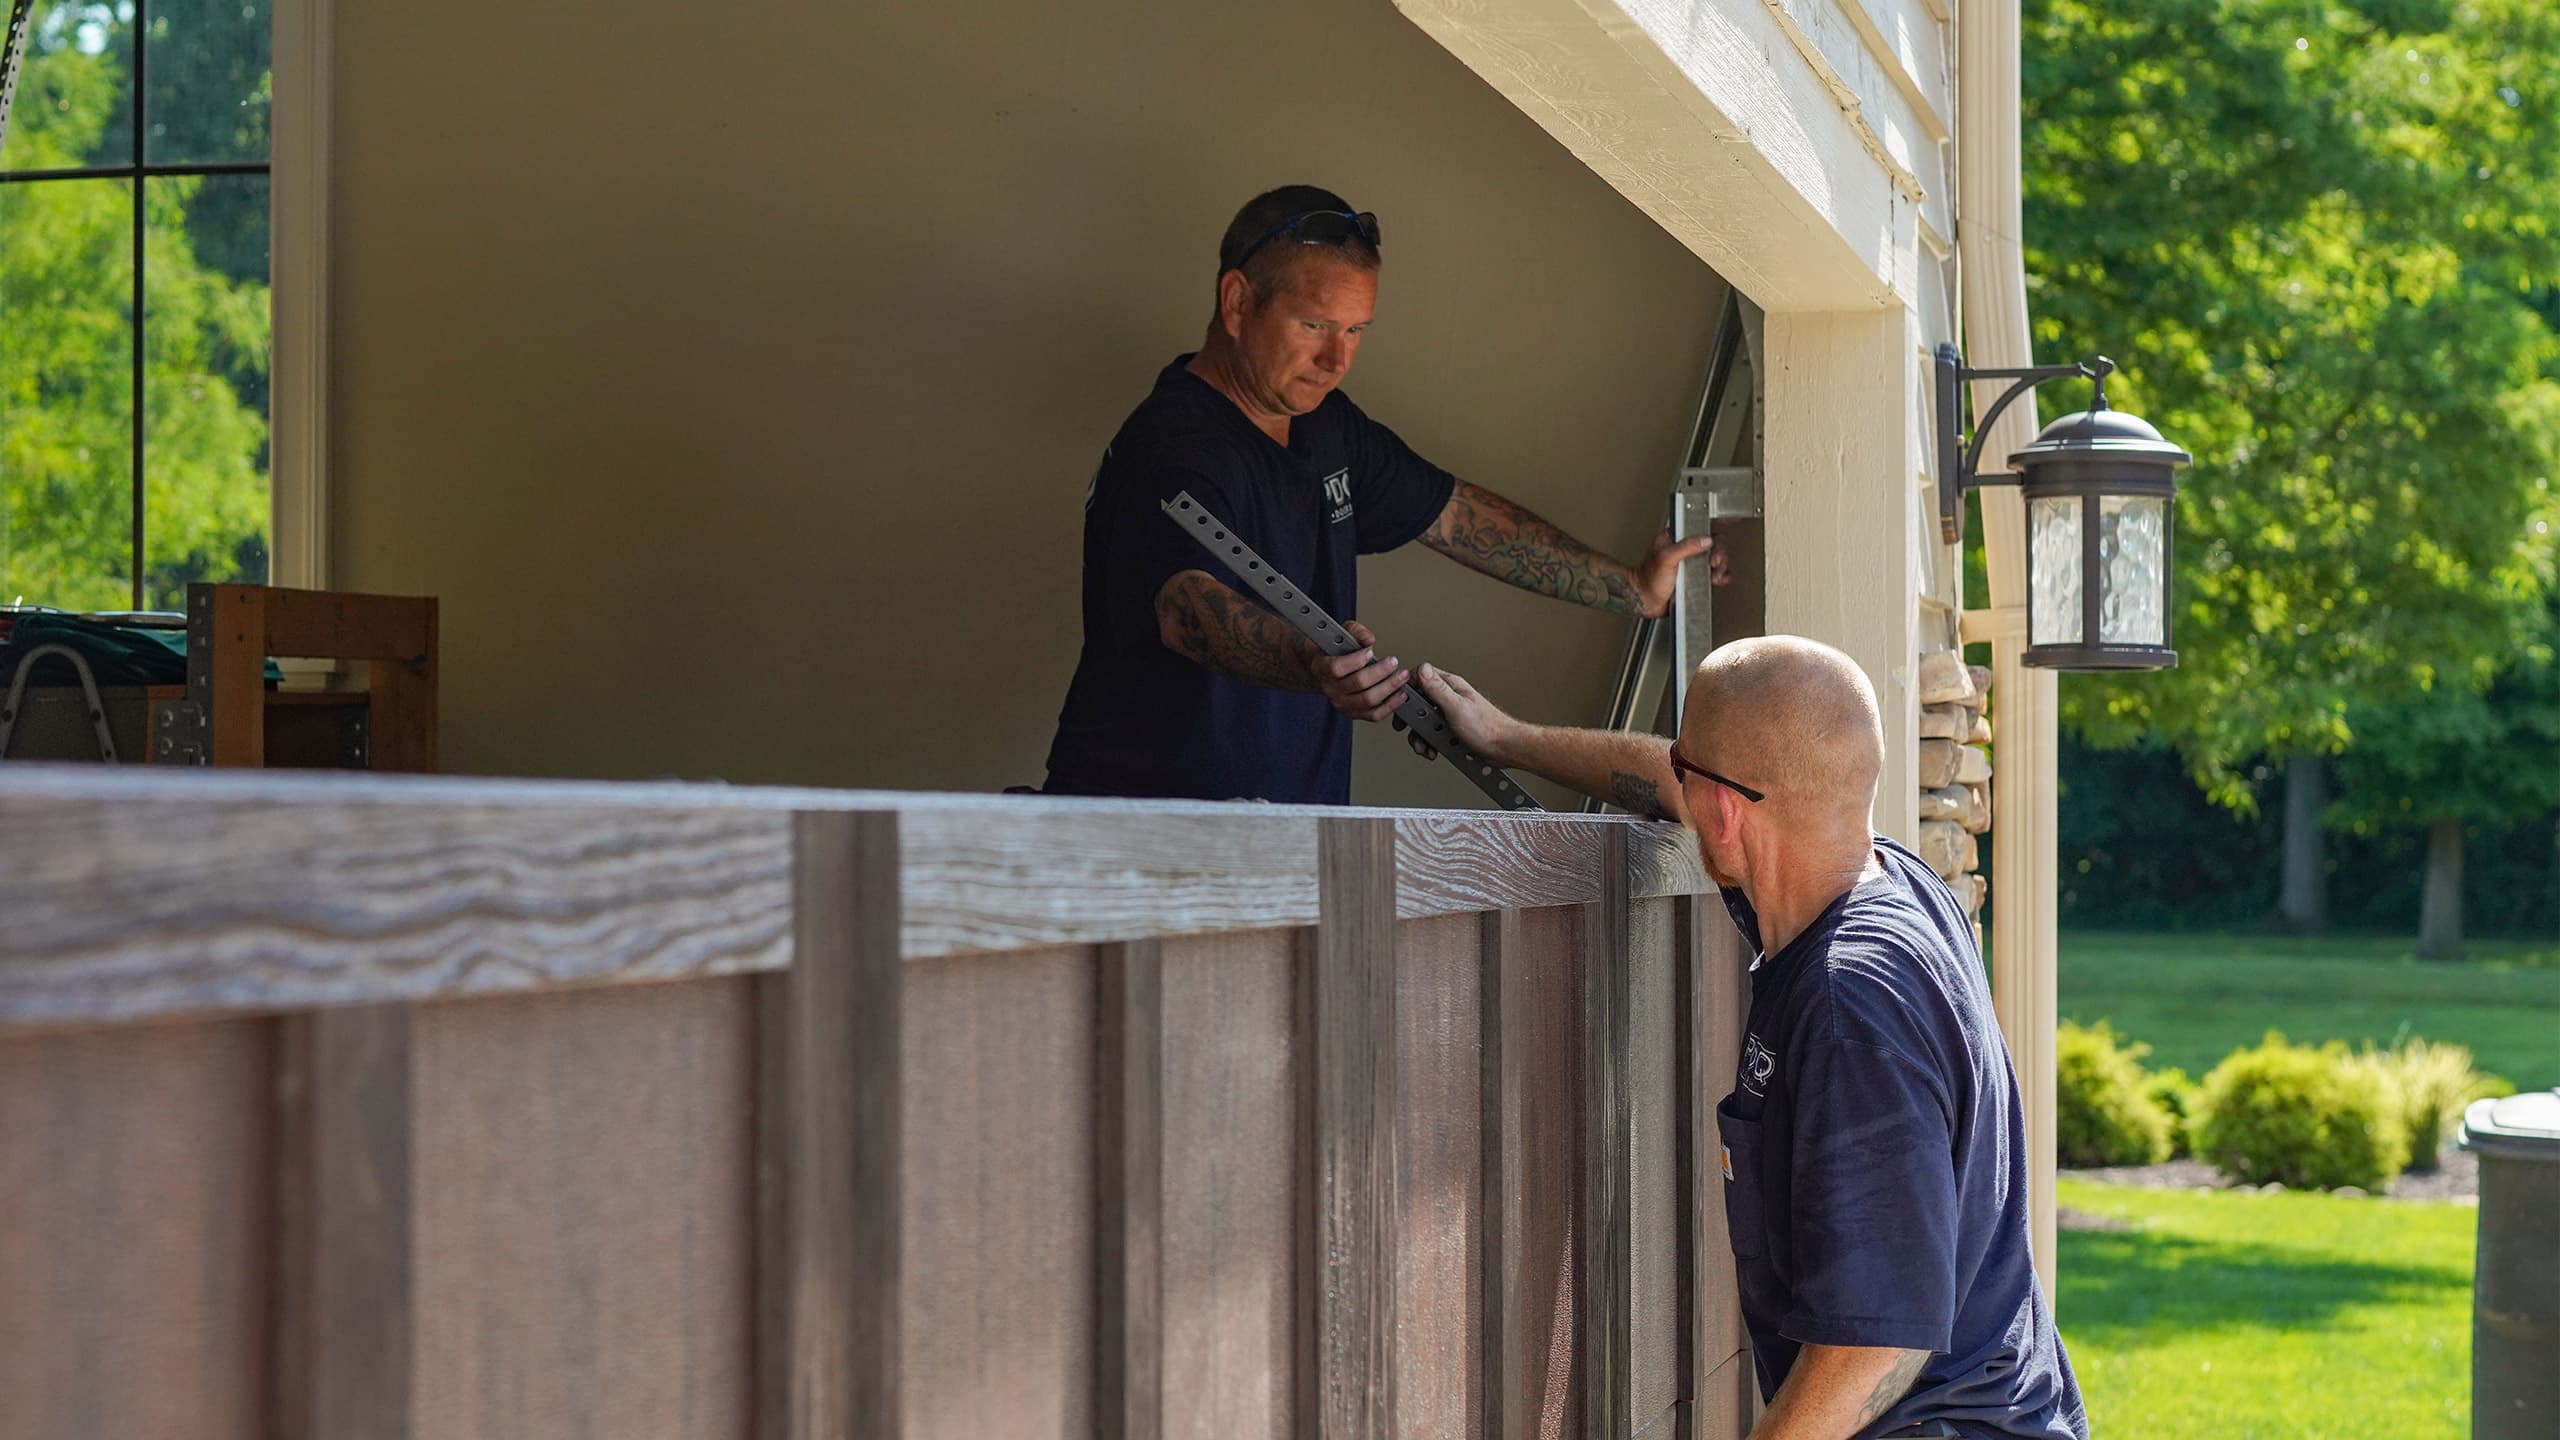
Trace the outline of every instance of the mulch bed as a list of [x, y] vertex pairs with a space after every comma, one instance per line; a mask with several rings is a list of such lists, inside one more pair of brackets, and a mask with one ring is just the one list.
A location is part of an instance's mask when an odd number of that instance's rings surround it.
[[[2472, 1152], [2449, 1146], [2440, 1153], [2435, 1170], [2404, 1172], [2385, 1189], [2383, 1196], [2391, 1200], [2476, 1203], [2478, 1192], [2478, 1160]], [[2151, 1166], [2074, 1169], [2062, 1173], [2094, 1182], [2154, 1189], [2216, 1190], [2221, 1189], [2283, 1189], [2280, 1185], [2251, 1187], [2235, 1185], [2207, 1162], [2188, 1158]], [[2122, 1222], [2070, 1211], [2064, 1228], [2099, 1229], [2125, 1229]]]

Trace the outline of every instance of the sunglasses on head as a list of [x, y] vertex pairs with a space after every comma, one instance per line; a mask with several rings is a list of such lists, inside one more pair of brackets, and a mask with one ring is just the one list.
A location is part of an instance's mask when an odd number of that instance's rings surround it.
[[1285, 235], [1292, 235], [1299, 244], [1347, 245], [1356, 237], [1375, 250], [1381, 247], [1381, 231], [1373, 212], [1314, 211], [1294, 216], [1263, 234], [1227, 265], [1225, 269], [1240, 269], [1261, 249]]
[[1683, 755], [1674, 740], [1670, 748], [1669, 758], [1677, 779], [1685, 782], [1686, 775], [1693, 773], [1707, 780], [1733, 790], [1749, 802], [1758, 803], [1765, 799], [1764, 792], [1727, 778], [1689, 760]]

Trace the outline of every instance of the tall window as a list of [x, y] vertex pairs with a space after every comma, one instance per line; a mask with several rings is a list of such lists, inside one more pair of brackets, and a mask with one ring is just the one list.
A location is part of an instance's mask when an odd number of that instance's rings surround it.
[[267, 579], [269, 536], [269, 101], [272, 82], [270, 0], [40, 0], [0, 161], [0, 599], [72, 609], [181, 608], [187, 582]]

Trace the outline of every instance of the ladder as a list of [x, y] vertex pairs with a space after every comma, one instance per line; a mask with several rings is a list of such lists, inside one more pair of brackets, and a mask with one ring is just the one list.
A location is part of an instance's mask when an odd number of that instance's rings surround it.
[[[1718, 519], [1758, 518], [1762, 511], [1762, 435], [1766, 388], [1761, 364], [1763, 313], [1737, 291], [1729, 289], [1716, 326], [1688, 447], [1674, 477], [1668, 504], [1670, 530], [1675, 540], [1707, 532]], [[1638, 620], [1627, 643], [1605, 724], [1611, 730], [1676, 731], [1687, 678], [1714, 645], [1712, 573], [1706, 565], [1683, 566], [1669, 616]], [[1585, 812], [1596, 813], [1611, 808], [1595, 798], [1584, 801]]]

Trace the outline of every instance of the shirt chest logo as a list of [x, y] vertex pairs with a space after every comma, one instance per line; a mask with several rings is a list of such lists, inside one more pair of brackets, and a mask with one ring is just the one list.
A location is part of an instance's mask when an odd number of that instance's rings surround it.
[[1350, 519], [1353, 513], [1350, 482], [1350, 470], [1346, 467], [1324, 477], [1323, 483], [1328, 504], [1332, 507], [1328, 517], [1328, 524], [1338, 524]]
[[1740, 1069], [1740, 1083], [1746, 1093], [1756, 1096], [1764, 1096], [1768, 1082], [1774, 1071], [1776, 1057], [1756, 1035], [1748, 1035]]

